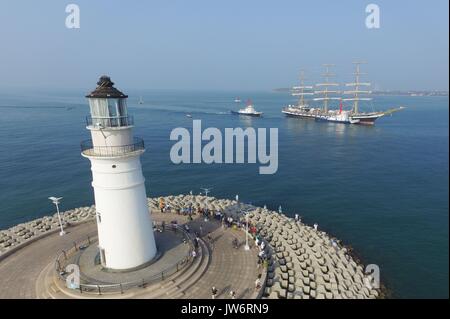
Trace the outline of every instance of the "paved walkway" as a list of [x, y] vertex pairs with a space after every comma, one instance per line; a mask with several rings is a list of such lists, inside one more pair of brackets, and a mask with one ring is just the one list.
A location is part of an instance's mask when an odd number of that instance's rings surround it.
[[[217, 221], [204, 222], [202, 219], [198, 218], [190, 223], [192, 230], [199, 232], [201, 225], [203, 238], [209, 244], [211, 257], [210, 264], [201, 278], [192, 286], [186, 290], [183, 298], [211, 298], [211, 289], [214, 285], [218, 290], [217, 298], [230, 298], [229, 291], [234, 289], [237, 298], [251, 298], [254, 292], [254, 283], [259, 272], [257, 268], [257, 253], [255, 249], [246, 252], [242, 246], [238, 249], [232, 248], [232, 238], [237, 237], [242, 244], [246, 241], [243, 232], [239, 230], [223, 229]], [[85, 224], [72, 227], [68, 229], [68, 234], [62, 237], [57, 233], [48, 236], [28, 245], [0, 262], [0, 298], [36, 298], [36, 280], [45, 267], [54, 262], [57, 252], [71, 246], [74, 242], [96, 234], [96, 225], [93, 221]], [[154, 212], [153, 219], [158, 222], [164, 220], [168, 222], [176, 220], [181, 224], [187, 221], [186, 217], [170, 213], [164, 213]], [[145, 299], [145, 293], [139, 297]]]
[[[247, 299], [251, 298], [254, 292], [254, 284], [257, 277], [260, 272], [257, 268], [257, 253], [254, 247], [251, 251], [244, 251], [245, 239], [244, 233], [240, 230], [223, 229], [218, 222], [201, 223], [207, 232], [211, 231], [210, 236], [212, 240], [208, 240], [207, 236], [203, 237], [212, 251], [210, 264], [206, 272], [194, 286], [186, 293], [185, 298], [211, 298], [211, 290], [214, 285], [218, 291], [216, 298], [221, 299], [226, 298], [230, 298], [229, 292], [232, 290], [236, 292], [236, 299]], [[237, 237], [241, 245], [237, 249], [232, 246], [232, 240]]]
[[93, 221], [88, 223], [66, 229], [68, 233], [61, 238], [57, 232], [39, 240], [19, 250], [7, 258], [0, 262], [0, 298], [36, 298], [36, 294], [35, 281], [40, 273], [49, 263], [54, 262], [57, 252], [71, 246], [73, 242], [85, 238], [90, 235], [96, 234], [96, 225]]

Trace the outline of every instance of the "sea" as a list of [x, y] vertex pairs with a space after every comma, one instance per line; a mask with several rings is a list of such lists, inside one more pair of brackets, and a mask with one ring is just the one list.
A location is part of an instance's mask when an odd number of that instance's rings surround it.
[[[149, 197], [173, 194], [201, 193], [203, 188], [210, 188], [209, 195], [221, 198], [234, 198], [238, 194], [241, 201], [278, 210], [280, 206], [283, 214], [291, 216], [298, 213], [307, 224], [317, 223], [321, 229], [342, 240], [344, 244], [351, 246], [363, 263], [378, 265], [382, 281], [393, 298], [449, 298], [449, 97], [375, 96], [373, 106], [380, 110], [401, 106], [407, 107], [400, 112], [379, 119], [373, 127], [318, 122], [286, 117], [280, 112], [282, 107], [296, 102], [289, 94], [275, 91], [233, 92], [219, 91], [123, 90], [129, 94], [128, 107], [135, 120], [135, 134], [145, 140], [146, 151], [142, 157], [143, 172], [146, 179], [146, 189]], [[84, 121], [90, 110], [84, 95], [88, 90], [2, 90], [0, 96], [0, 230], [56, 212], [48, 196], [62, 196], [61, 210], [90, 205], [94, 202], [89, 161], [80, 155], [80, 141], [90, 138]], [[173, 164], [169, 153], [176, 141], [170, 140], [170, 132], [177, 127], [191, 129], [195, 119], [202, 120], [202, 128], [215, 127], [224, 132], [224, 128], [278, 128], [278, 171], [272, 175], [259, 175], [259, 164]], [[237, 109], [234, 100], [237, 95], [243, 100], [251, 98], [257, 110], [264, 112], [263, 118], [247, 118], [229, 114], [230, 109]], [[138, 104], [141, 95], [144, 103]]]

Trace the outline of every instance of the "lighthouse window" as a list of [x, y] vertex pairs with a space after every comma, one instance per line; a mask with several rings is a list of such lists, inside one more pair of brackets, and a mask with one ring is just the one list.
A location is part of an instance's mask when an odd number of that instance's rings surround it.
[[100, 212], [97, 212], [97, 214], [98, 222], [101, 223], [101, 216]]
[[109, 116], [112, 117], [117, 117], [118, 113], [117, 105], [118, 103], [117, 99], [108, 99], [108, 106]]
[[119, 116], [126, 116], [127, 112], [126, 111], [127, 106], [126, 105], [126, 100], [124, 99], [119, 99], [119, 104], [118, 102], [119, 110]]
[[108, 117], [108, 105], [106, 100], [104, 99], [91, 99], [90, 102], [91, 110], [91, 114], [93, 118], [101, 118]]
[[112, 168], [116, 168], [116, 165], [112, 165]]
[[127, 117], [127, 110], [126, 99], [122, 98], [90, 98], [91, 115], [94, 122], [95, 119], [95, 123], [99, 123], [106, 127], [115, 127], [119, 126], [128, 125]]

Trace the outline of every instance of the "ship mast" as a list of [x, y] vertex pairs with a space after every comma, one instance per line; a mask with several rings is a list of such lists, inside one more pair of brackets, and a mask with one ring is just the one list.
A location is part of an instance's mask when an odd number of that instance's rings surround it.
[[361, 97], [360, 94], [369, 94], [372, 92], [369, 90], [361, 90], [360, 87], [363, 86], [368, 87], [372, 84], [368, 82], [360, 82], [360, 77], [367, 74], [360, 72], [360, 65], [367, 62], [357, 61], [352, 63], [355, 65], [355, 73], [352, 74], [355, 76], [355, 83], [346, 83], [346, 87], [354, 87], [354, 89], [349, 91], [344, 91], [343, 94], [354, 95], [350, 98], [346, 98], [342, 101], [353, 101], [353, 113], [358, 115], [359, 111], [359, 101], [368, 101], [372, 100], [371, 98]]
[[300, 86], [297, 86], [293, 87], [293, 91], [292, 96], [300, 96], [299, 102], [299, 106], [305, 106], [305, 96], [308, 95], [312, 95], [315, 93], [309, 92], [305, 92], [305, 90], [310, 90], [314, 88], [311, 86], [305, 86], [305, 82], [304, 70], [301, 70], [300, 73]]
[[335, 76], [335, 74], [330, 72], [330, 68], [334, 66], [333, 64], [324, 64], [325, 69], [325, 73], [321, 75], [326, 79], [323, 83], [320, 83], [316, 84], [316, 87], [323, 87], [323, 89], [318, 91], [315, 91], [314, 94], [323, 94], [323, 97], [313, 99], [315, 100], [313, 101], [322, 101], [324, 102], [323, 106], [323, 110], [326, 114], [328, 111], [328, 101], [331, 100], [338, 100], [341, 98], [334, 97], [330, 97], [329, 94], [336, 94], [341, 93], [337, 90], [329, 90], [329, 87], [336, 87], [340, 85], [337, 83], [330, 82], [330, 78]]

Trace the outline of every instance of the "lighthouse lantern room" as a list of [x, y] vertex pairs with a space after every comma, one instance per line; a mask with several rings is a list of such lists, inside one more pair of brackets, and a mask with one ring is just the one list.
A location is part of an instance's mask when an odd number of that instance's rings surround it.
[[128, 270], [135, 269], [150, 262], [156, 256], [156, 246], [153, 231], [153, 224], [149, 210], [140, 159], [145, 150], [143, 140], [133, 136], [133, 119], [128, 113], [126, 101], [128, 97], [113, 86], [115, 85], [108, 76], [102, 76], [97, 84], [97, 88], [87, 96], [90, 108], [90, 115], [86, 120], [87, 128], [91, 134], [91, 139], [81, 142], [82, 155], [90, 160], [93, 179], [92, 185], [94, 189], [99, 243], [99, 252], [102, 265], [106, 268], [116, 270]]

